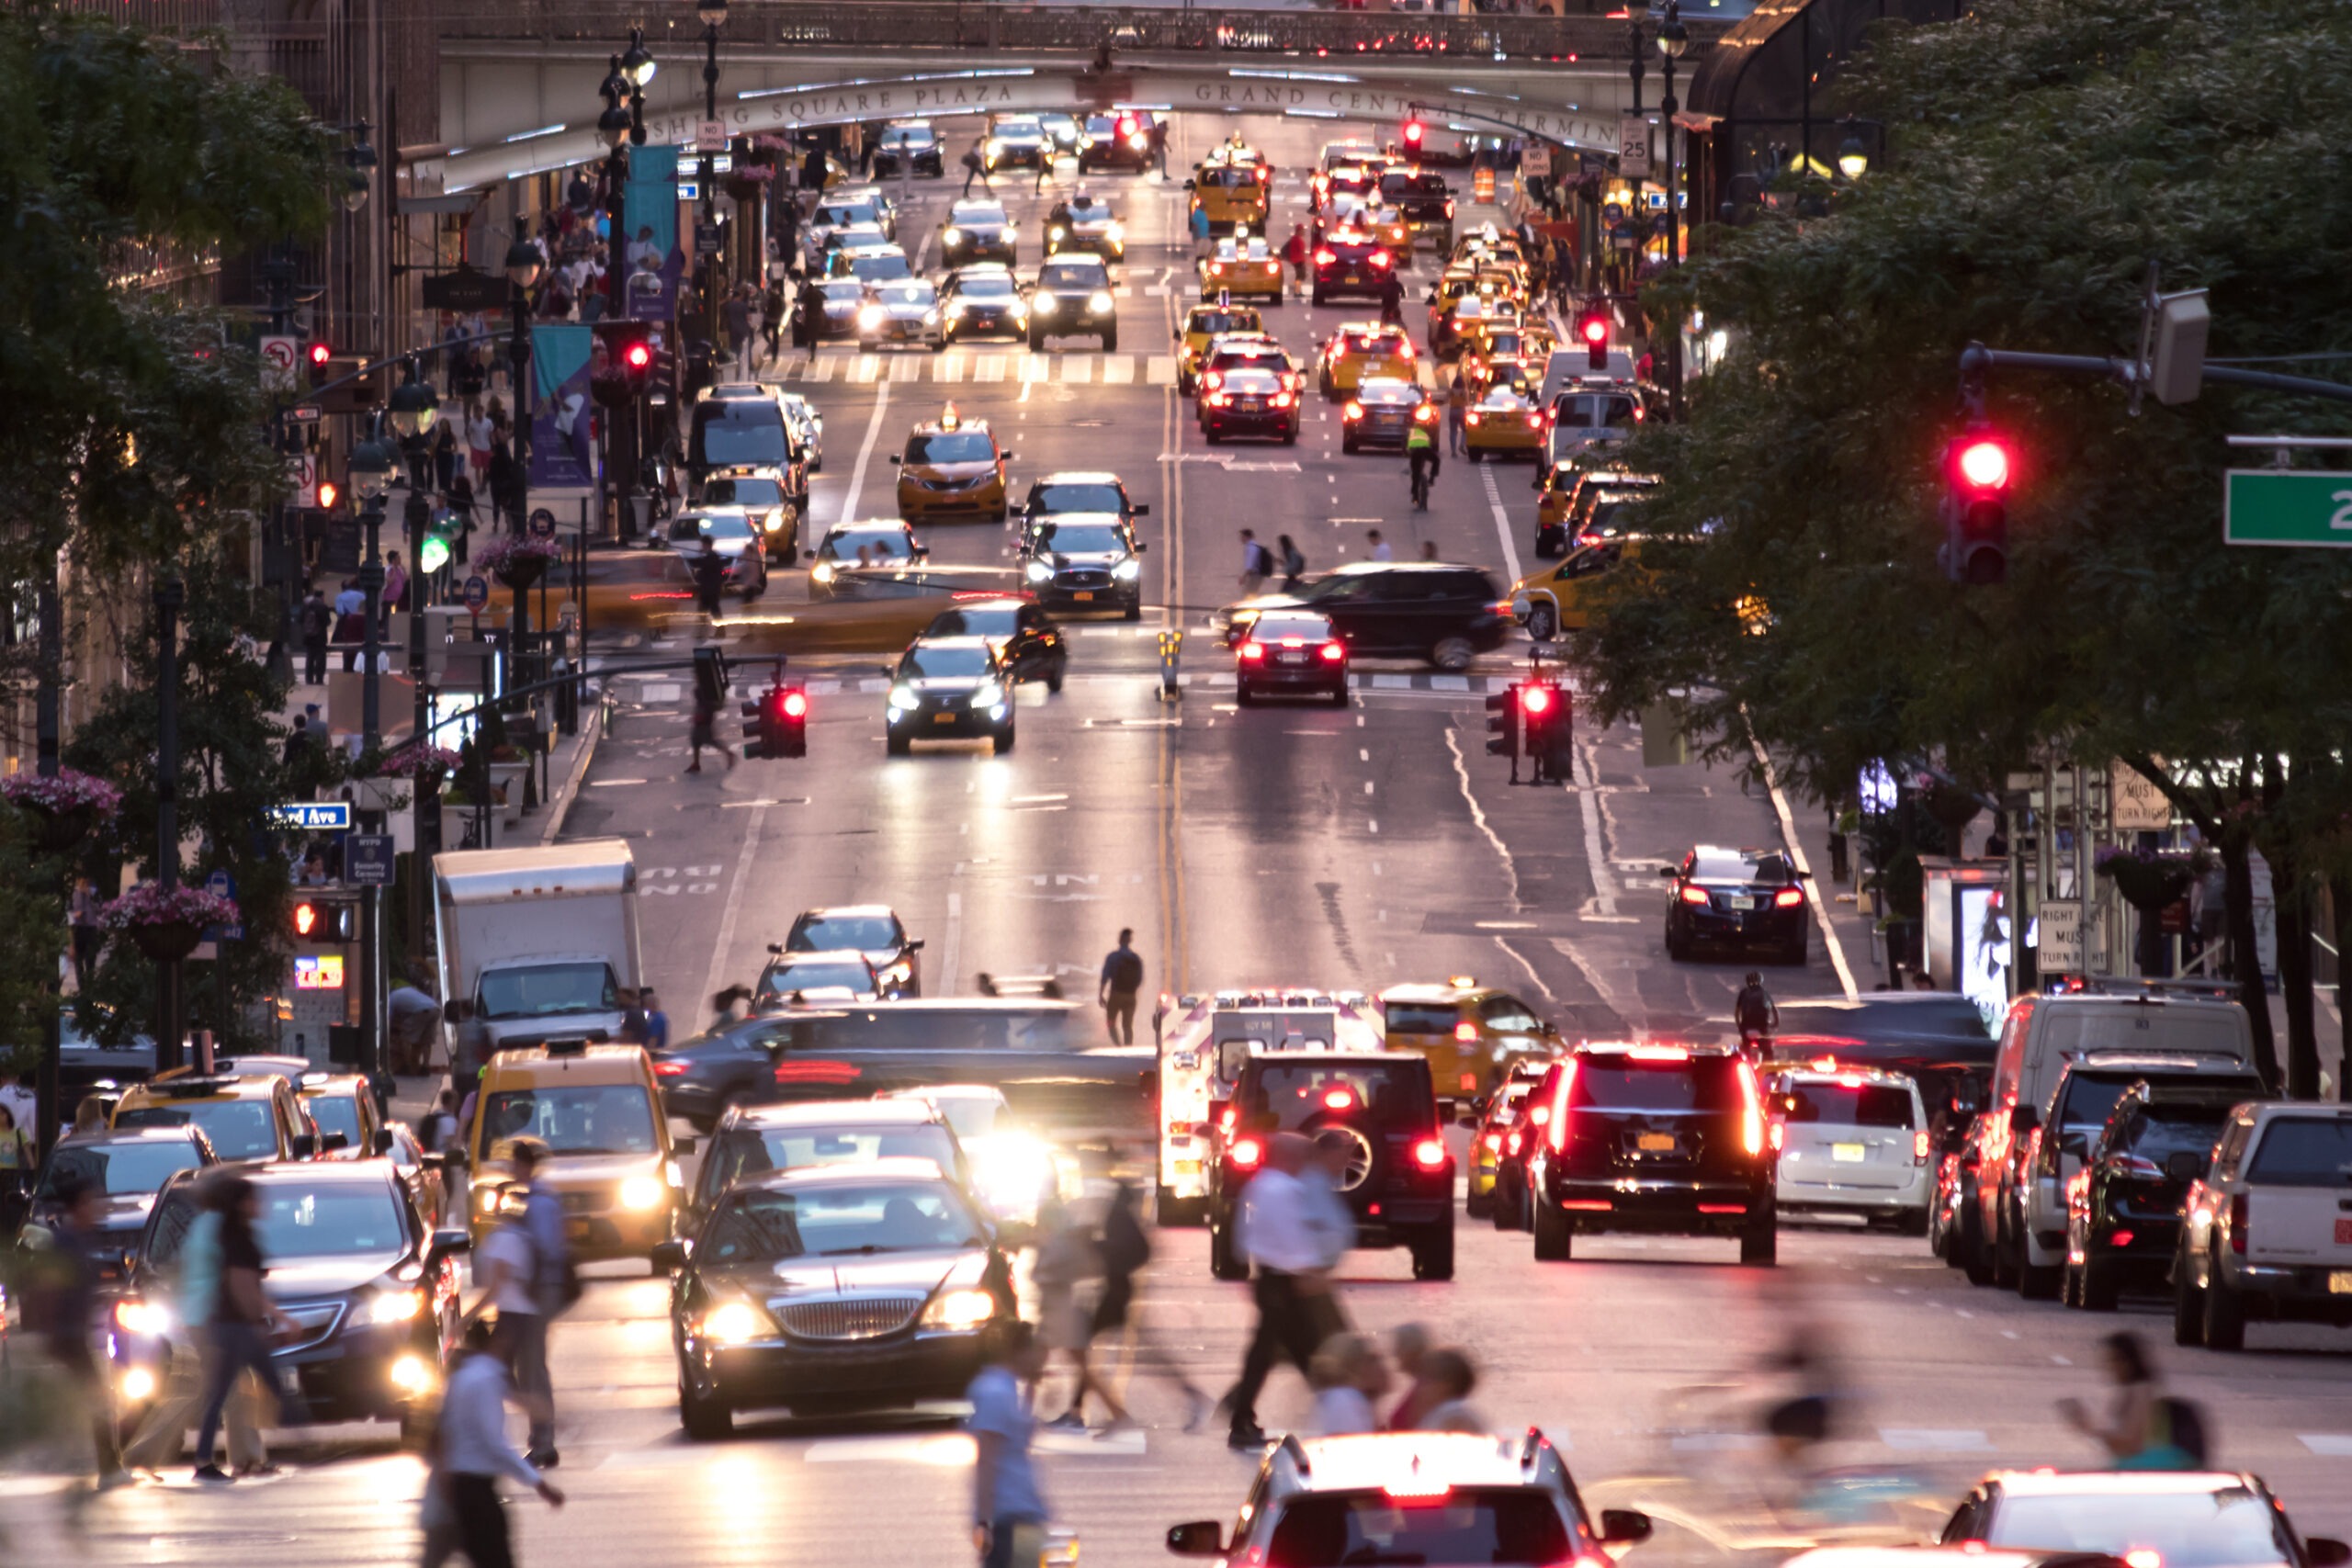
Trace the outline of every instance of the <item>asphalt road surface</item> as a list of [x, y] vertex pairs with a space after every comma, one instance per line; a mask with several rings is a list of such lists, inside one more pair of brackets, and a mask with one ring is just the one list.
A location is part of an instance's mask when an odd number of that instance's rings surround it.
[[[1317, 401], [1298, 446], [1204, 447], [1163, 369], [1190, 266], [1175, 184], [1121, 176], [1093, 181], [1125, 209], [1131, 245], [1119, 306], [1124, 355], [985, 348], [874, 362], [831, 348], [823, 378], [787, 367], [828, 420], [815, 521], [891, 511], [888, 454], [949, 396], [1016, 450], [1015, 482], [1053, 468], [1113, 468], [1148, 502], [1145, 620], [1077, 626], [1070, 681], [1058, 696], [1023, 689], [1014, 753], [956, 749], [885, 760], [880, 667], [834, 660], [816, 669], [808, 757], [685, 776], [685, 693], [674, 678], [618, 682], [618, 715], [568, 824], [571, 835], [627, 834], [643, 871], [645, 958], [683, 1033], [718, 985], [751, 978], [799, 908], [844, 901], [889, 902], [925, 941], [925, 989], [969, 992], [975, 974], [1057, 975], [1083, 997], [1119, 926], [1135, 927], [1154, 991], [1283, 982], [1365, 988], [1467, 973], [1522, 993], [1573, 1036], [1720, 1028], [1742, 964], [1669, 964], [1660, 949], [1658, 863], [1696, 841], [1774, 842], [1773, 804], [1724, 771], [1642, 768], [1637, 734], [1582, 727], [1575, 787], [1514, 788], [1485, 749], [1481, 694], [1514, 667], [1507, 652], [1453, 680], [1403, 663], [1371, 668], [1349, 709], [1235, 708], [1204, 615], [1233, 594], [1239, 526], [1297, 536], [1313, 568], [1363, 558], [1374, 525], [1409, 559], [1425, 541], [1509, 582], [1530, 550], [1528, 470], [1449, 463], [1428, 513], [1407, 512], [1400, 459], [1339, 455], [1336, 420]], [[1764, 1561], [1783, 1535], [1759, 1509], [1773, 1477], [1753, 1437], [1768, 1355], [1801, 1313], [1832, 1325], [1856, 1397], [1837, 1459], [1910, 1479], [1924, 1526], [1985, 1468], [2094, 1460], [2051, 1412], [2060, 1395], [2100, 1399], [2096, 1337], [2120, 1324], [2167, 1339], [2153, 1300], [2108, 1317], [1971, 1289], [1914, 1240], [1828, 1226], [1788, 1230], [1775, 1273], [1735, 1268], [1730, 1244], [1625, 1239], [1580, 1243], [1575, 1264], [1536, 1266], [1527, 1238], [1464, 1223], [1456, 1280], [1414, 1284], [1402, 1253], [1355, 1255], [1347, 1303], [1363, 1326], [1419, 1321], [1469, 1349], [1486, 1378], [1475, 1399], [1499, 1431], [1542, 1425], [1596, 1505], [1650, 1506], [1671, 1523], [1630, 1562]], [[621, 1265], [602, 1268], [553, 1340], [566, 1509], [515, 1503], [521, 1561], [551, 1564], [958, 1563], [967, 1552], [968, 1450], [945, 1415], [832, 1425], [745, 1421], [731, 1442], [691, 1446], [680, 1434], [663, 1285]], [[285, 1474], [212, 1492], [174, 1476], [96, 1500], [76, 1541], [51, 1538], [51, 1481], [22, 1476], [0, 1487], [0, 1510], [19, 1530], [0, 1559], [117, 1564], [398, 1564], [415, 1561], [421, 1466], [384, 1431], [345, 1430], [280, 1448]], [[2308, 1532], [2352, 1534], [2346, 1342], [2324, 1330], [2255, 1327], [2249, 1355], [2164, 1350], [2178, 1391], [2207, 1404], [2224, 1463], [2265, 1473]], [[1129, 1389], [1141, 1431], [1049, 1438], [1045, 1483], [1089, 1564], [1127, 1568], [1160, 1562], [1167, 1524], [1233, 1514], [1254, 1462], [1227, 1450], [1217, 1424], [1187, 1434], [1170, 1384], [1139, 1377]], [[1142, 1323], [1213, 1391], [1237, 1368], [1250, 1318], [1246, 1287], [1212, 1282], [1200, 1231], [1159, 1232]], [[1285, 220], [1322, 124], [1252, 125], [1281, 163]], [[925, 530], [939, 560], [1008, 562], [1007, 531], [965, 524]], [[1157, 700], [1155, 635], [1167, 625], [1189, 631], [1182, 703]], [[1292, 304], [1268, 313], [1296, 350], [1363, 310]], [[904, 233], [931, 254], [952, 182], [919, 182]], [[1839, 981], [1816, 931], [1810, 967], [1771, 976], [1781, 996], [1834, 991]], [[1261, 1413], [1274, 1428], [1305, 1416], [1304, 1385], [1280, 1372]], [[1180, 122], [1172, 167], [1181, 170], [1224, 122]], [[1050, 198], [1001, 180], [1032, 242]], [[770, 608], [801, 592], [780, 577]]]

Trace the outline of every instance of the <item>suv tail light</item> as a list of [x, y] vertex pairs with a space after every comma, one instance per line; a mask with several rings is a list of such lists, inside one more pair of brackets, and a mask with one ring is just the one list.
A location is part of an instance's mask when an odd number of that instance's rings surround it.
[[1255, 640], [1243, 642], [1238, 651], [1239, 660], [1248, 662], [1260, 662], [1263, 660], [1265, 654], [1264, 645]]
[[2241, 1192], [2232, 1196], [2230, 1213], [2230, 1243], [2233, 1253], [2242, 1256], [2247, 1253], [2250, 1229], [2250, 1202], [2247, 1193]]
[[1745, 1151], [1751, 1156], [1762, 1156], [1768, 1148], [1759, 1088], [1753, 1066], [1742, 1056], [1736, 1064], [1742, 1103], [1742, 1139]]
[[1345, 656], [1344, 645], [1337, 640], [1325, 642], [1321, 645], [1319, 655], [1322, 660], [1329, 662], [1339, 662], [1344, 660]]
[[1685, 885], [1680, 890], [1680, 897], [1687, 903], [1702, 906], [1710, 902], [1710, 895], [1702, 888]]
[[1429, 1138], [1416, 1142], [1413, 1151], [1416, 1165], [1425, 1172], [1441, 1168], [1446, 1162], [1448, 1157], [1446, 1147], [1442, 1139]]
[[1774, 895], [1775, 907], [1784, 908], [1799, 907], [1804, 901], [1804, 895], [1801, 889], [1793, 887], [1781, 889]]
[[1915, 1164], [1923, 1165], [1927, 1163], [1930, 1151], [1930, 1134], [1925, 1130], [1916, 1131], [1913, 1145], [1913, 1156]]
[[1315, 265], [1327, 267], [1332, 265], [1337, 260], [1336, 253], [1328, 248], [1319, 248], [1314, 255]]
[[[1562, 1064], [1559, 1081], [1550, 1111], [1547, 1124], [1547, 1139], [1554, 1153], [1565, 1152], [1567, 1140], [1569, 1115], [1568, 1107], [1577, 1064], [1571, 1056]], [[1545, 1109], [1538, 1107], [1539, 1113]]]
[[1245, 1169], [1253, 1169], [1261, 1162], [1264, 1151], [1262, 1145], [1256, 1138], [1241, 1138], [1234, 1142], [1228, 1148], [1228, 1158], [1235, 1167]]
[[687, 1069], [687, 1063], [676, 1060], [657, 1060], [651, 1064], [653, 1072], [659, 1077], [673, 1077], [684, 1075]]

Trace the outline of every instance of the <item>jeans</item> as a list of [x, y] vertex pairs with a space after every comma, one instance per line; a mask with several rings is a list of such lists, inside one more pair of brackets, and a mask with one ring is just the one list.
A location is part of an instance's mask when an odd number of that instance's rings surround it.
[[493, 1326], [493, 1348], [510, 1365], [517, 1392], [530, 1409], [527, 1450], [536, 1456], [554, 1449], [552, 1390], [548, 1358], [548, 1319], [537, 1313], [500, 1313]]
[[239, 1374], [250, 1369], [269, 1393], [282, 1426], [293, 1424], [297, 1414], [286, 1393], [260, 1325], [240, 1321], [220, 1319], [210, 1325], [213, 1354], [209, 1363], [205, 1403], [198, 1430], [198, 1464], [212, 1464], [214, 1447], [230, 1393]]
[[1114, 992], [1107, 993], [1104, 1004], [1106, 1024], [1112, 1043], [1134, 1044], [1134, 1017], [1136, 1005], [1136, 992]]
[[305, 640], [304, 647], [305, 664], [304, 669], [304, 682], [308, 684], [324, 684], [327, 671], [327, 644], [323, 638]]

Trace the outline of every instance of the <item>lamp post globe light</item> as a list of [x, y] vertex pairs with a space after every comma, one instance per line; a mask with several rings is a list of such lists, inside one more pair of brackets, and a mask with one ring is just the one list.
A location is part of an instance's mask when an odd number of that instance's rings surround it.
[[344, 153], [347, 172], [340, 198], [346, 210], [356, 212], [366, 204], [369, 196], [373, 172], [379, 165], [379, 155], [367, 140], [370, 129], [367, 121], [359, 121], [350, 128], [355, 140]]
[[1868, 151], [1860, 136], [1855, 121], [1849, 117], [1845, 122], [1845, 135], [1836, 157], [1836, 167], [1849, 182], [1859, 181], [1866, 172], [1869, 164]]
[[642, 28], [632, 28], [628, 49], [618, 58], [617, 66], [633, 88], [640, 90], [652, 80], [658, 69], [658, 62], [645, 48]]

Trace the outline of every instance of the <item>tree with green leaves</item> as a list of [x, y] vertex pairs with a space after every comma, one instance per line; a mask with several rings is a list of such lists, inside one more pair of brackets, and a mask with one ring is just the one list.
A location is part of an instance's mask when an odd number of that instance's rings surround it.
[[[1948, 25], [1883, 31], [1850, 81], [1856, 107], [1886, 124], [1890, 154], [1851, 188], [1792, 188], [1790, 210], [1712, 237], [1700, 258], [1651, 290], [1661, 317], [1700, 309], [1734, 341], [1724, 363], [1692, 387], [1688, 422], [1645, 431], [1624, 457], [1667, 477], [1642, 520], [1649, 539], [1637, 570], [1618, 573], [1578, 645], [1604, 716], [1630, 715], [1679, 690], [1718, 757], [1740, 758], [1751, 731], [1819, 798], [1844, 799], [1863, 760], [1929, 756], [1964, 786], [1985, 791], [2040, 754], [2141, 767], [2214, 842], [2230, 872], [2234, 961], [2267, 1054], [2269, 1026], [2254, 958], [2246, 852], [2259, 840], [2299, 898], [2319, 863], [2294, 851], [2292, 795], [2352, 735], [2352, 694], [2334, 673], [2352, 660], [2352, 564], [2336, 552], [2230, 549], [2222, 543], [2221, 502], [2229, 432], [2336, 433], [2347, 424], [2339, 405], [2215, 387], [2188, 406], [2132, 408], [2117, 385], [1996, 370], [1987, 407], [2016, 455], [2007, 584], [1969, 589], [1948, 582], [1938, 561], [1942, 452], [1961, 427], [1956, 361], [1965, 344], [2102, 356], [2136, 350], [2143, 280], [2154, 262], [2167, 288], [2209, 288], [2215, 356], [2257, 357], [2352, 346], [2352, 280], [2337, 263], [2352, 235], [2352, 16], [2321, 0], [2196, 0], [2153, 8], [2126, 0], [2007, 0]], [[2301, 1043], [2290, 1040], [2291, 1080], [2302, 1086]]]

